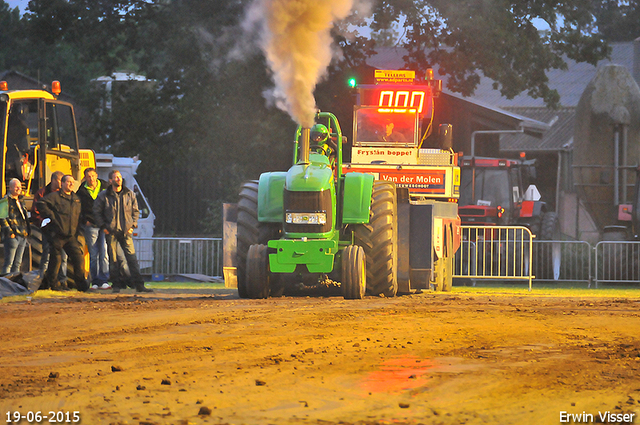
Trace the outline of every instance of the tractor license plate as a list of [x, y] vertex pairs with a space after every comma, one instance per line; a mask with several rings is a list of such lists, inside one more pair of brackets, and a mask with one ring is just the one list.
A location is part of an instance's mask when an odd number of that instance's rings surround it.
[[326, 224], [326, 213], [286, 213], [286, 222], [290, 224], [318, 224], [322, 225]]

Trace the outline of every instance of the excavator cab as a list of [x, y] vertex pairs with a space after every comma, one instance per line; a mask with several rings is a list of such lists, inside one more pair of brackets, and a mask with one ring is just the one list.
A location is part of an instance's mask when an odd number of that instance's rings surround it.
[[49, 183], [50, 176], [53, 171], [61, 171], [65, 174], [73, 175], [78, 182], [81, 178], [80, 157], [73, 108], [71, 104], [58, 100], [57, 96], [60, 92], [53, 93], [43, 90], [12, 90], [4, 80], [0, 85], [0, 132], [3, 138], [3, 150], [5, 154], [2, 160], [2, 197], [6, 192], [7, 185], [11, 178], [18, 178], [22, 183], [25, 196], [30, 199], [37, 190]]

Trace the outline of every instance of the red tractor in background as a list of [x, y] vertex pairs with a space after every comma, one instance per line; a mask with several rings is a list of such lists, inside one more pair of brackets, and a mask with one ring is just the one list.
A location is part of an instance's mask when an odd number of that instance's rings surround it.
[[531, 184], [535, 177], [535, 160], [523, 160], [479, 157], [463, 157], [461, 163], [461, 186], [459, 204], [459, 213], [463, 225], [472, 226], [526, 226], [538, 240], [556, 240], [559, 236], [559, 223], [557, 213], [550, 211], [546, 202], [540, 200], [540, 195], [535, 185]]
[[[461, 161], [461, 185], [459, 203], [459, 214], [463, 226], [474, 226], [463, 230], [463, 247], [468, 244], [466, 259], [461, 260], [459, 272], [464, 274], [502, 276], [506, 273], [520, 276], [529, 275], [528, 260], [529, 256], [528, 239], [520, 230], [507, 230], [493, 226], [525, 226], [537, 240], [556, 240], [560, 239], [559, 220], [556, 212], [550, 210], [546, 202], [540, 200], [541, 196], [535, 185], [531, 184], [536, 179], [535, 160], [526, 160], [522, 153], [520, 159], [491, 158], [483, 157], [463, 157]], [[543, 246], [534, 246], [532, 256], [533, 266], [531, 275], [544, 279], [556, 279], [559, 263], [553, 261], [553, 252], [551, 247]], [[507, 246], [515, 246], [514, 251], [508, 251]]]

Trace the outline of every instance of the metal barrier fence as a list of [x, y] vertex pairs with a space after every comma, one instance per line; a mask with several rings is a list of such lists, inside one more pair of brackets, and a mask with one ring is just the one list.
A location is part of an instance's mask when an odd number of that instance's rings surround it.
[[528, 280], [530, 291], [533, 277], [532, 272], [532, 262], [533, 254], [532, 235], [528, 228], [517, 226], [497, 226], [493, 227], [481, 226], [461, 226], [462, 240], [461, 246], [455, 257], [455, 271], [453, 277], [458, 278], [501, 280], [505, 279], [514, 280]]
[[[595, 283], [595, 288], [600, 283], [615, 283], [619, 284], [640, 283], [640, 241], [603, 241], [593, 247], [586, 241], [538, 241], [520, 237], [519, 228], [487, 228], [462, 226], [463, 239], [460, 250], [456, 255], [456, 267], [454, 278], [483, 279], [529, 279], [538, 282], [578, 282]], [[531, 251], [527, 252], [527, 246], [531, 246]], [[496, 234], [497, 229], [505, 229]], [[517, 232], [512, 236], [510, 230]]]
[[[527, 228], [521, 227], [485, 227], [462, 226], [462, 244], [455, 258], [455, 278], [495, 280], [527, 280], [531, 289], [532, 281], [543, 282], [595, 282], [596, 287], [601, 283], [640, 283], [640, 242], [610, 241], [600, 242], [594, 247], [583, 241], [536, 241]], [[223, 277], [223, 257], [222, 238], [193, 238], [156, 237], [133, 239], [143, 273], [154, 274], [199, 274], [214, 277]]]
[[640, 283], [640, 242], [610, 241], [602, 241], [596, 244], [595, 251], [595, 285], [598, 286], [598, 283]]
[[167, 275], [188, 274], [199, 274], [214, 277], [219, 277], [223, 276], [222, 259], [222, 238], [186, 238], [164, 237], [156, 237], [152, 238], [134, 238], [134, 246], [140, 258], [141, 272], [148, 274], [163, 274]]
[[592, 247], [588, 242], [580, 241], [538, 241], [534, 239], [533, 244], [533, 270], [534, 280], [539, 281], [583, 281], [590, 283], [591, 279], [592, 261]]

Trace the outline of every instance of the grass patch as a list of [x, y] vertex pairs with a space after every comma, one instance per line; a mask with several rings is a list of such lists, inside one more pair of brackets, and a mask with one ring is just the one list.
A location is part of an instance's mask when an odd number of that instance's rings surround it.
[[[48, 289], [44, 290], [39, 290], [32, 294], [28, 295], [23, 295], [7, 296], [0, 299], [0, 304], [14, 302], [23, 302], [27, 301], [29, 296], [32, 300], [57, 299], [81, 297], [99, 297], [112, 294], [111, 289], [105, 290], [99, 290], [93, 293], [85, 293], [73, 290], [69, 291], [54, 291]], [[225, 289], [224, 282], [146, 282], [145, 286], [152, 289], [156, 289], [160, 291], [165, 290], [192, 290], [215, 289]], [[135, 294], [134, 290], [129, 289], [122, 294], [130, 293]]]
[[[586, 298], [590, 297], [615, 298], [635, 298], [640, 299], [640, 284], [626, 285], [613, 285], [601, 284], [599, 288], [589, 287], [586, 282], [533, 283], [531, 292], [529, 292], [528, 283], [522, 282], [512, 282], [478, 281], [475, 286], [453, 286], [451, 294], [455, 294], [504, 296], [515, 295], [549, 297], [567, 297]], [[14, 302], [26, 302], [28, 296], [33, 300], [59, 299], [80, 297], [85, 298], [99, 297], [112, 294], [110, 289], [88, 294], [72, 290], [65, 292], [46, 290], [40, 290], [33, 294], [27, 295], [8, 296], [0, 300], [0, 304]], [[146, 282], [145, 285], [160, 292], [164, 290], [170, 292], [225, 289], [224, 282]], [[131, 295], [137, 293], [131, 289], [121, 293]]]
[[556, 283], [544, 282], [539, 283], [533, 282], [531, 291], [529, 291], [528, 282], [512, 282], [510, 283], [478, 280], [475, 286], [454, 286], [452, 292], [460, 294], [466, 293], [471, 294], [492, 294], [546, 296], [571, 297], [611, 297], [640, 298], [640, 283], [623, 285], [601, 284], [596, 289], [592, 283], [591, 287], [585, 282], [560, 282]]
[[225, 287], [224, 282], [145, 282], [145, 286], [154, 289], [224, 289]]

